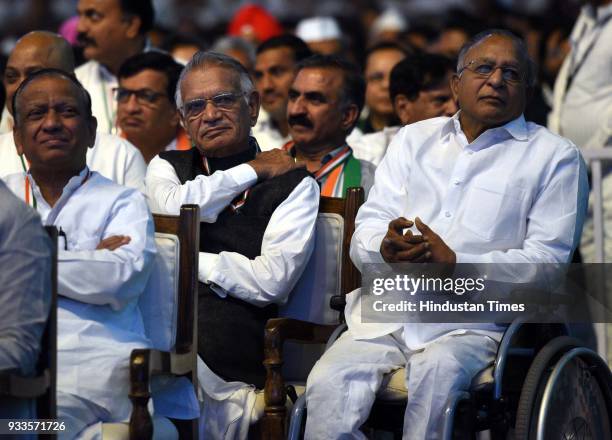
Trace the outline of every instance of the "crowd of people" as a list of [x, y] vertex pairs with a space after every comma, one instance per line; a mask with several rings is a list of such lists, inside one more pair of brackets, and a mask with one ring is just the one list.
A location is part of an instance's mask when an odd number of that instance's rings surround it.
[[[497, 22], [507, 30], [459, 13], [437, 30], [396, 9], [377, 10], [360, 42], [333, 16], [308, 16], [287, 27], [261, 6], [248, 5], [238, 11], [225, 34], [209, 44], [198, 36], [169, 32], [156, 25], [155, 2], [139, 0], [78, 0], [74, 18], [59, 33], [31, 28], [12, 45], [4, 66], [0, 132], [0, 372], [34, 373], [50, 302], [50, 245], [41, 225], [58, 228], [58, 418], [69, 426], [63, 438], [101, 438], [102, 424], [129, 420], [129, 358], [132, 349], [150, 346], [139, 305], [157, 254], [152, 213], [178, 215], [182, 204], [199, 205], [201, 222], [198, 275], [198, 391], [189, 386], [165, 388], [153, 395], [156, 416], [198, 420], [201, 439], [246, 439], [253, 422], [254, 390], [265, 386], [263, 331], [268, 319], [277, 317], [312, 256], [320, 197], [346, 197], [348, 187], [363, 187], [367, 198], [358, 213], [350, 251], [352, 262], [361, 270], [370, 263], [439, 263], [451, 266], [464, 263], [562, 263], [595, 260], [587, 168], [580, 152], [612, 145], [612, 3], [608, 0], [585, 2], [573, 27], [560, 20], [535, 36], [523, 15]], [[314, 366], [305, 389], [308, 408], [305, 439], [367, 438], [361, 430], [385, 375], [405, 366], [409, 398], [404, 419], [404, 439], [440, 439], [444, 405], [450, 393], [467, 388], [473, 376], [493, 361], [505, 327], [495, 324], [364, 323], [361, 318], [361, 289], [349, 293], [344, 314], [349, 327]], [[34, 403], [0, 396], [0, 418], [36, 418]], [[612, 204], [612, 174], [604, 180], [604, 205]], [[604, 217], [605, 235], [612, 233], [610, 208]]]

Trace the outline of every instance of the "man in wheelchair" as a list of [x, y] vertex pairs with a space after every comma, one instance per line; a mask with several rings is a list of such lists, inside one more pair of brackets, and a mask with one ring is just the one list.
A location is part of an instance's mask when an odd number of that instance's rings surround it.
[[[452, 117], [440, 117], [405, 126], [393, 140], [376, 173], [375, 182], [368, 199], [359, 212], [351, 245], [351, 259], [361, 271], [367, 263], [428, 262], [449, 264], [450, 268], [459, 263], [565, 263], [570, 261], [580, 235], [586, 208], [588, 189], [585, 167], [576, 146], [542, 127], [525, 121], [523, 114], [534, 79], [534, 69], [523, 41], [506, 31], [490, 30], [475, 36], [459, 53], [457, 71], [451, 81], [452, 92], [461, 110]], [[493, 361], [504, 329], [494, 324], [469, 324], [364, 323], [361, 319], [360, 289], [347, 296], [346, 317], [348, 328], [316, 364], [308, 379], [306, 398], [308, 410], [305, 435], [309, 439], [366, 438], [359, 429], [367, 419], [385, 374], [405, 366], [408, 400], [404, 417], [403, 438], [408, 439], [435, 439], [441, 436], [444, 406], [449, 395], [458, 390], [466, 390], [475, 374]]]

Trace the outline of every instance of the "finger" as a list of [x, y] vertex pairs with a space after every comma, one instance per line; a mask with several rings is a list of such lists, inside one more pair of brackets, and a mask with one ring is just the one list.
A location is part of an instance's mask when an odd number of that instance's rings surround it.
[[410, 261], [413, 263], [424, 263], [430, 261], [432, 253], [429, 251]]
[[397, 258], [403, 261], [411, 261], [429, 252], [429, 243], [425, 242], [418, 245], [413, 246], [413, 248], [409, 250], [403, 251], [397, 253]]
[[415, 246], [414, 244], [408, 243], [404, 241], [402, 237], [398, 237], [396, 238], [387, 236], [383, 239], [382, 246], [392, 251], [392, 252], [399, 251], [403, 251], [408, 250]]
[[120, 241], [116, 242], [114, 242], [106, 248], [108, 249], [112, 251], [113, 251], [124, 245], [128, 244], [131, 240], [131, 238], [126, 236], [124, 236]]
[[414, 223], [410, 221], [403, 217], [401, 217], [391, 221], [389, 224], [389, 230], [392, 230], [397, 233], [401, 235], [403, 234], [403, 229], [412, 227]]
[[429, 226], [422, 222], [422, 220], [418, 217], [416, 217], [415, 220], [415, 224], [418, 230], [424, 235], [429, 234], [427, 233], [432, 233], [431, 228], [430, 230]]
[[417, 244], [426, 241], [425, 237], [421, 235], [414, 235], [411, 231], [407, 231], [403, 236], [403, 241], [408, 243]]

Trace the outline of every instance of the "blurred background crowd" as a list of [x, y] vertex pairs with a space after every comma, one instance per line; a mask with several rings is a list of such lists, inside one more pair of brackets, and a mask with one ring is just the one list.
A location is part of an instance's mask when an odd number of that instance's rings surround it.
[[[525, 38], [533, 59], [538, 62], [540, 86], [526, 116], [531, 120], [546, 125], [546, 116], [550, 107], [553, 82], [564, 58], [570, 48], [568, 39], [582, 3], [578, 0], [348, 0], [313, 0], [305, 2], [282, 0], [263, 0], [249, 3], [243, 0], [153, 0], [156, 13], [154, 28], [149, 35], [152, 45], [172, 52], [176, 59], [188, 60], [195, 49], [232, 50], [248, 64], [254, 64], [256, 45], [262, 41], [283, 31], [296, 32], [304, 39], [320, 37], [333, 42], [320, 50], [340, 53], [360, 65], [364, 66], [365, 48], [379, 41], [393, 40], [407, 43], [414, 47], [454, 57], [463, 43], [480, 30], [493, 27], [507, 28]], [[59, 31], [72, 42], [76, 41], [76, 0], [0, 0], [0, 70], [4, 68], [7, 56], [20, 36], [33, 29]], [[313, 16], [334, 17], [331, 22], [299, 27], [300, 21]], [[77, 60], [83, 61], [76, 48]], [[238, 41], [230, 37], [240, 37]]]

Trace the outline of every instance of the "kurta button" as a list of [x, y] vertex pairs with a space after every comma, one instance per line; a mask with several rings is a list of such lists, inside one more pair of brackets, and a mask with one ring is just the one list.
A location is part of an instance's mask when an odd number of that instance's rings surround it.
[[451, 217], [451, 213], [448, 211], [445, 212], [445, 217], [449, 218]]

